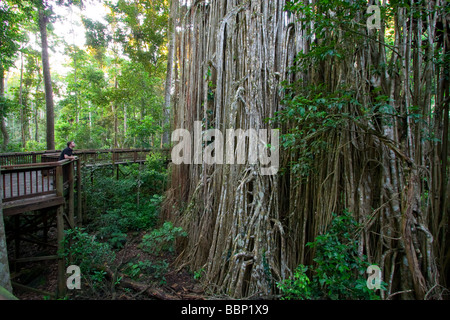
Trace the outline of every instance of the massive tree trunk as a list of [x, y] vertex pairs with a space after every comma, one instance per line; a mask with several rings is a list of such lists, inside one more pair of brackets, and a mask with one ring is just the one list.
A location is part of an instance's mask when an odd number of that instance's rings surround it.
[[[226, 129], [272, 129], [265, 120], [279, 109], [281, 97], [280, 84], [287, 72], [288, 64], [295, 52], [288, 49], [296, 39], [290, 36], [291, 27], [283, 11], [284, 1], [212, 1], [208, 3], [201, 2], [191, 6], [179, 6], [177, 14], [176, 59], [176, 84], [173, 129], [184, 128], [194, 133], [194, 121], [203, 121], [203, 129], [216, 128], [225, 134]], [[285, 247], [282, 251], [278, 241], [285, 232], [279, 217], [278, 176], [262, 175], [260, 164], [246, 165], [203, 165], [173, 166], [173, 187], [170, 191], [169, 201], [181, 200], [179, 204], [186, 203], [186, 210], [171, 217], [191, 233], [179, 258], [180, 264], [189, 264], [192, 271], [205, 268], [207, 281], [216, 285], [229, 295], [242, 298], [256, 292], [268, 295], [273, 293], [274, 285], [270, 275], [274, 273], [277, 279], [286, 278], [288, 272]], [[189, 181], [180, 185], [179, 181]], [[246, 156], [249, 150], [247, 145]]]
[[47, 26], [48, 18], [42, 8], [39, 8], [39, 26], [41, 37], [43, 73], [44, 81], [46, 104], [46, 136], [47, 150], [55, 150], [54, 122], [54, 110], [53, 93], [50, 70], [48, 50], [47, 33]]
[[[313, 265], [314, 251], [305, 245], [327, 229], [333, 214], [348, 209], [363, 227], [358, 237], [359, 253], [381, 267], [387, 287], [382, 298], [442, 298], [443, 275], [448, 274], [448, 201], [445, 201], [448, 171], [447, 163], [448, 89], [444, 71], [434, 64], [436, 53], [436, 20], [442, 19], [436, 11], [423, 9], [419, 21], [413, 22], [413, 9], [399, 8], [394, 14], [395, 44], [386, 44], [383, 24], [380, 32], [367, 30], [362, 13], [356, 13], [354, 26], [361, 26], [351, 36], [338, 27], [328, 32], [326, 38], [312, 37], [314, 24], [302, 25], [294, 14], [284, 11], [285, 1], [239, 0], [213, 1], [179, 5], [176, 12], [175, 87], [173, 106], [173, 129], [183, 128], [194, 134], [194, 121], [203, 121], [203, 130], [214, 127], [224, 133], [226, 129], [262, 129], [280, 125], [284, 133], [306, 131], [302, 121], [293, 119], [281, 124], [264, 121], [286, 108], [282, 104], [288, 82], [293, 95], [308, 97], [312, 87], [342, 102], [340, 106], [325, 107], [326, 120], [335, 121], [335, 126], [321, 126], [309, 135], [300, 136], [301, 144], [279, 153], [283, 174], [261, 175], [259, 164], [227, 165], [190, 164], [172, 165], [172, 184], [167, 197], [166, 215], [189, 232], [189, 237], [178, 244], [181, 252], [177, 262], [194, 270], [205, 269], [210, 291], [239, 298], [256, 294], [269, 295], [277, 291], [276, 282], [289, 277], [298, 264]], [[297, 62], [296, 53], [308, 54], [313, 46], [337, 45], [328, 58], [301, 70], [289, 71]], [[304, 148], [314, 148], [312, 167], [308, 175], [302, 176], [290, 163], [298, 163]], [[425, 50], [420, 43], [426, 36], [429, 45]], [[333, 18], [333, 13], [327, 10], [323, 14]]]

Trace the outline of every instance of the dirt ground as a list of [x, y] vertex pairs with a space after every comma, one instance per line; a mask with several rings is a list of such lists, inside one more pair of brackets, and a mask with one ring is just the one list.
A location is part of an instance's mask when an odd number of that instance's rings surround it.
[[[143, 251], [139, 246], [143, 233], [130, 233], [123, 248], [116, 252], [116, 258], [113, 265], [108, 267], [109, 272], [102, 286], [93, 290], [81, 275], [82, 286], [80, 290], [68, 290], [64, 299], [75, 300], [141, 300], [170, 299], [183, 300], [206, 299], [204, 291], [199, 281], [195, 280], [193, 274], [184, 269], [177, 271], [174, 261], [176, 257], [175, 253], [164, 253], [160, 255], [153, 255]], [[34, 290], [27, 289], [17, 285], [13, 285], [15, 296], [21, 300], [45, 300], [56, 299], [53, 295], [56, 291], [57, 285], [57, 260], [51, 260], [31, 263], [22, 264], [16, 268], [12, 267], [11, 273], [14, 282], [33, 288]], [[128, 263], [138, 261], [148, 261], [157, 264], [163, 261], [169, 265], [163, 276], [165, 281], [157, 281], [148, 274], [142, 273], [131, 278], [124, 272]], [[21, 256], [29, 256], [43, 249], [39, 245], [24, 243], [21, 247]], [[117, 286], [112, 284], [111, 276], [122, 277]], [[45, 254], [56, 254], [50, 252]]]

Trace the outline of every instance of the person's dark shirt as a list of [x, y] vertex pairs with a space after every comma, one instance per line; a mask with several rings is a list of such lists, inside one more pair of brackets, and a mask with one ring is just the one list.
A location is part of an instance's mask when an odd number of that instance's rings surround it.
[[73, 150], [71, 148], [67, 147], [61, 152], [59, 159], [59, 160], [63, 160], [65, 159], [65, 155], [72, 156], [72, 154]]

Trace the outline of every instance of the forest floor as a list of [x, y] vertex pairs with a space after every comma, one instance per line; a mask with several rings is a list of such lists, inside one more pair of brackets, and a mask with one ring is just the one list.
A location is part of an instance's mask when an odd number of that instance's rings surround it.
[[[160, 255], [149, 254], [140, 248], [141, 239], [144, 232], [129, 232], [125, 246], [116, 252], [116, 257], [113, 265], [108, 266], [109, 271], [107, 275], [108, 280], [93, 290], [92, 284], [83, 283], [83, 275], [81, 275], [81, 290], [68, 290], [64, 299], [75, 300], [153, 300], [157, 299], [178, 300], [185, 300], [207, 299], [201, 284], [192, 273], [184, 269], [178, 270], [174, 265], [176, 253], [165, 252]], [[22, 264], [17, 271], [11, 270], [15, 281], [33, 289], [27, 289], [14, 287], [14, 294], [21, 300], [40, 300], [55, 299], [51, 294], [56, 293], [57, 283], [57, 260], [52, 260]], [[126, 265], [134, 266], [137, 260], [146, 262], [152, 265], [157, 266], [162, 264], [167, 267], [159, 269], [158, 279], [149, 276], [146, 272], [141, 272], [130, 277], [126, 272]], [[42, 249], [36, 244], [22, 244], [21, 249], [21, 256], [31, 256]], [[121, 278], [117, 285], [112, 285], [113, 281], [110, 276]]]

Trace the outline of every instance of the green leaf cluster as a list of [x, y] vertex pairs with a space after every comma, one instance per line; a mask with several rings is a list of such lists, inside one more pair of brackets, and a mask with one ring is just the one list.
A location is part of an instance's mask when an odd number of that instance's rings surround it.
[[[358, 242], [356, 238], [359, 228], [357, 223], [348, 211], [344, 211], [341, 215], [334, 214], [329, 231], [322, 235], [317, 236], [314, 242], [307, 243], [307, 246], [315, 250], [314, 265], [308, 267], [300, 264], [295, 271], [292, 279], [283, 280], [277, 284], [282, 294], [283, 299], [320, 299], [343, 300], [378, 300], [379, 297], [376, 292], [368, 288], [365, 273], [369, 264], [366, 257], [358, 255]], [[382, 291], [386, 285], [382, 282]]]
[[166, 221], [161, 228], [154, 230], [148, 234], [144, 235], [142, 241], [142, 247], [144, 251], [155, 254], [159, 254], [162, 252], [174, 252], [175, 249], [174, 246], [176, 238], [181, 237], [186, 237], [187, 233], [180, 227], [173, 226], [172, 222]]
[[92, 172], [86, 171], [84, 177], [87, 201], [89, 205], [87, 215], [90, 229], [95, 231], [99, 239], [108, 241], [115, 249], [121, 249], [127, 240], [127, 233], [131, 231], [147, 230], [153, 228], [156, 224], [163, 198], [160, 194], [167, 177], [166, 169], [158, 155], [148, 156], [147, 164], [140, 167], [136, 163], [120, 167], [121, 175], [119, 180], [107, 174], [102, 170], [97, 168]]
[[75, 227], [74, 229], [69, 229], [65, 231], [65, 236], [63, 241], [64, 249], [59, 254], [65, 258], [67, 264], [71, 264], [79, 266], [82, 275], [92, 287], [94, 290], [100, 286], [106, 281], [104, 268], [112, 264], [115, 258], [115, 254], [107, 243], [101, 243], [93, 236], [86, 232], [84, 228]]
[[298, 84], [287, 87], [291, 90], [295, 90], [295, 94], [286, 95], [284, 102], [285, 108], [277, 113], [273, 119], [275, 121], [282, 124], [295, 124], [289, 126], [281, 136], [281, 147], [294, 153], [296, 157], [294, 161], [289, 164], [294, 173], [301, 179], [307, 177], [313, 170], [317, 166], [321, 164], [316, 161], [321, 154], [329, 150], [329, 144], [328, 140], [332, 134], [348, 125], [349, 114], [343, 111], [344, 106], [349, 103], [354, 103], [351, 93], [343, 90], [331, 93], [326, 91], [321, 85], [315, 86], [306, 86], [299, 91]]
[[135, 280], [142, 278], [146, 281], [150, 280], [154, 280], [159, 281], [159, 284], [163, 284], [166, 283], [165, 275], [167, 271], [169, 266], [168, 262], [164, 260], [153, 262], [149, 260], [140, 260], [135, 262], [131, 261], [127, 263], [123, 270], [124, 274]]

